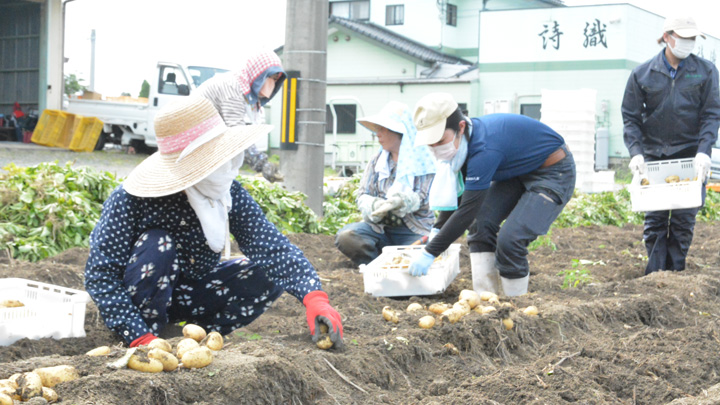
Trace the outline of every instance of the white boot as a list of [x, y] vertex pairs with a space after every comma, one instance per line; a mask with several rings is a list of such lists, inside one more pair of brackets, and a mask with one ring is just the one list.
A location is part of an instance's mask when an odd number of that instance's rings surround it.
[[478, 294], [482, 292], [487, 291], [498, 294], [498, 280], [499, 274], [497, 269], [495, 266], [495, 254], [492, 252], [475, 252], [470, 254], [472, 274], [473, 284], [473, 288]]
[[526, 277], [515, 279], [508, 279], [500, 276], [500, 278], [505, 296], [512, 297], [523, 295], [528, 292], [529, 275], [525, 276]]

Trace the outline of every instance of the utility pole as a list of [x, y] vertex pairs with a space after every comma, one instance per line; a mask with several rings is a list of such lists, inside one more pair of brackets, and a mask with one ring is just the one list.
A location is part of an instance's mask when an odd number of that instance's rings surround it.
[[90, 64], [91, 62], [90, 71], [90, 83], [89, 87], [91, 91], [95, 91], [94, 85], [95, 83], [95, 46], [96, 34], [95, 29], [92, 29], [91, 34], [91, 57]]
[[[293, 142], [291, 147], [280, 146], [281, 170], [285, 177], [285, 186], [292, 191], [300, 191], [308, 196], [306, 203], [317, 215], [322, 216], [325, 136], [325, 108], [327, 61], [328, 0], [288, 0], [286, 12], [286, 33], [283, 54], [283, 67], [290, 77], [297, 75], [294, 109], [294, 131], [291, 138]], [[290, 85], [291, 80], [286, 80], [286, 86]]]

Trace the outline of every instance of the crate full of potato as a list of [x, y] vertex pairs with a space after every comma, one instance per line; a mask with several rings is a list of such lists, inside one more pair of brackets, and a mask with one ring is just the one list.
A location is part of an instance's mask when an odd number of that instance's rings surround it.
[[35, 339], [49, 337], [55, 338], [80, 337], [85, 337], [84, 324], [85, 320], [86, 304], [90, 298], [87, 292], [45, 283], [18, 278], [1, 278], [0, 283], [0, 346], [9, 345], [20, 339], [25, 338]]
[[459, 258], [460, 244], [452, 244], [447, 250], [437, 257], [425, 276], [417, 277], [411, 276], [409, 272], [409, 266], [416, 255], [420, 253], [424, 246], [386, 246], [378, 257], [369, 264], [360, 266], [360, 271], [363, 275], [365, 292], [377, 296], [389, 297], [394, 296], [414, 296], [441, 294], [460, 272], [459, 265]]
[[702, 183], [695, 177], [694, 158], [666, 160], [646, 162], [646, 177], [635, 176], [629, 187], [631, 198], [632, 210], [638, 212], [681, 209], [699, 207], [702, 201]]

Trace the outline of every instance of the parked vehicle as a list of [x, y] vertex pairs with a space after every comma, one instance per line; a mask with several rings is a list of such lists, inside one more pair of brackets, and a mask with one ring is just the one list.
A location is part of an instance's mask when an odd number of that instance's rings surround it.
[[150, 82], [150, 92], [147, 100], [141, 99], [136, 99], [131, 102], [79, 99], [71, 98], [66, 100], [67, 104], [65, 110], [70, 113], [90, 117], [96, 117], [103, 121], [104, 126], [95, 149], [100, 151], [108, 142], [132, 147], [138, 152], [149, 153], [154, 151], [157, 147], [153, 123], [154, 118], [160, 108], [174, 98], [188, 96], [195, 89], [208, 79], [228, 70], [212, 67], [189, 65], [167, 62], [159, 62], [152, 76], [156, 79]]

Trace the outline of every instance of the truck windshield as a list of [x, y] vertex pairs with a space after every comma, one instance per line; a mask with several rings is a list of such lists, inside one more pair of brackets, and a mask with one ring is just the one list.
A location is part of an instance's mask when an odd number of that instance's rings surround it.
[[209, 79], [217, 74], [223, 73], [229, 70], [210, 67], [196, 66], [188, 66], [187, 68], [192, 78], [194, 85], [197, 87]]

